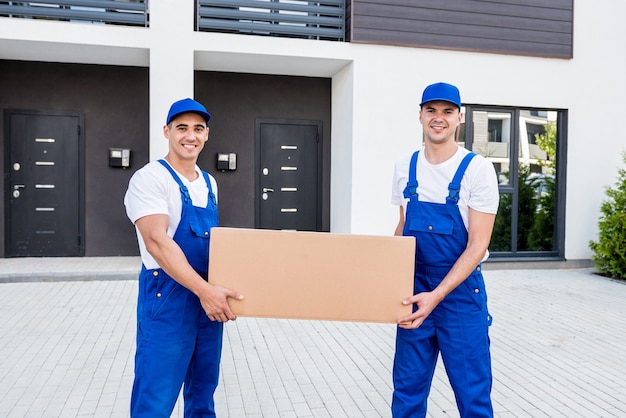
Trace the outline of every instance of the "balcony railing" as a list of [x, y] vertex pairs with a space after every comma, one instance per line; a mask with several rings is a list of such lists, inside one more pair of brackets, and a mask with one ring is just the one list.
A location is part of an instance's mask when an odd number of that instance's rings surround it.
[[345, 0], [308, 1], [300, 0], [198, 0], [197, 7], [197, 30], [202, 31], [245, 34], [282, 37], [342, 41], [345, 35]]
[[[303, 0], [196, 0], [196, 30], [200, 31], [325, 40], [340, 41], [345, 40], [346, 0], [307, 1]], [[37, 1], [0, 1], [0, 17], [53, 20], [75, 22], [85, 22], [149, 27], [149, 0], [39, 0]]]
[[149, 27], [148, 0], [39, 0], [34, 2], [24, 1], [0, 1], [0, 17], [8, 17], [68, 21], [89, 22], [103, 24], [113, 24]]

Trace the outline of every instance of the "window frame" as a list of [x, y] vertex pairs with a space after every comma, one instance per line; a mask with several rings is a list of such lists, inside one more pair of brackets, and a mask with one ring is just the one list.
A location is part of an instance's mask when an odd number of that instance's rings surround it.
[[[471, 151], [473, 147], [474, 137], [473, 112], [508, 113], [512, 115], [510, 130], [509, 169], [510, 174], [508, 184], [499, 184], [499, 194], [512, 194], [511, 233], [511, 251], [490, 251], [490, 261], [519, 261], [520, 259], [538, 261], [559, 261], [564, 260], [565, 238], [565, 224], [567, 149], [567, 137], [568, 113], [566, 109], [531, 107], [521, 107], [471, 104], [464, 104], [464, 146]], [[554, 246], [552, 251], [521, 251], [517, 249], [519, 211], [519, 192], [518, 177], [519, 173], [520, 117], [522, 111], [539, 112], [555, 111], [557, 115], [556, 123], [557, 131], [556, 143], [555, 180], [555, 204], [553, 238]]]

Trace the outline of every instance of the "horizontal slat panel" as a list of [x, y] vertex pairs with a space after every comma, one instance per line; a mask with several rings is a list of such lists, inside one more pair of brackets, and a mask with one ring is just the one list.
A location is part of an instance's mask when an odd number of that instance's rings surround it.
[[[368, 30], [360, 34], [358, 29], [354, 29], [354, 37], [358, 37], [359, 41], [353, 42], [374, 43], [378, 44], [411, 46], [431, 48], [454, 49], [481, 52], [504, 53], [518, 55], [529, 55], [551, 57], [565, 57], [564, 51], [568, 49], [563, 45], [544, 43], [533, 44], [531, 48], [528, 42], [507, 41], [503, 41], [496, 39], [490, 39], [462, 38], [443, 35], [423, 35], [405, 32], [401, 33], [382, 30]], [[567, 56], [571, 56], [571, 51], [569, 51]]]
[[[492, 28], [483, 26], [477, 26], [459, 25], [451, 32], [449, 23], [445, 23], [429, 21], [420, 21], [418, 25], [412, 20], [368, 17], [361, 20], [364, 26], [370, 29], [388, 30], [393, 27], [394, 31], [420, 34], [425, 36], [434, 35], [456, 36], [465, 38], [488, 39], [492, 38], [493, 34]], [[521, 29], [502, 27], [498, 31], [498, 40], [502, 41], [511, 40], [525, 42], [546, 42], [546, 38], [545, 34], [538, 31], [532, 31]], [[551, 33], [549, 43], [557, 44], [568, 45], [571, 39], [569, 35], [565, 33]]]
[[344, 40], [344, 0], [332, 0], [315, 2], [292, 0], [286, 2], [278, 1], [244, 0], [199, 0], [198, 25], [198, 30], [259, 35], [270, 35], [288, 37], [301, 37], [340, 40]]
[[[473, 26], [498, 27], [525, 29], [529, 31], [538, 31], [572, 33], [572, 20], [562, 16], [563, 20], [549, 19], [532, 17], [508, 16], [487, 14], [453, 10], [447, 10], [444, 15], [441, 10], [436, 9], [401, 6], [390, 6], [382, 8], [378, 5], [362, 5], [359, 14], [361, 18], [379, 18], [405, 19], [420, 22], [437, 22]], [[448, 26], [448, 32], [455, 32], [456, 26]], [[366, 26], [362, 22], [360, 26]]]
[[[573, 5], [571, 0], [509, 0], [486, 0], [489, 2], [499, 4], [524, 5], [524, 6], [539, 7], [543, 8], [547, 7], [551, 8], [560, 9], [572, 10]], [[481, 2], [486, 2], [482, 0], [478, 0]], [[390, 0], [392, 2], [396, 0]]]
[[22, 5], [35, 7], [38, 5], [45, 4], [59, 6], [69, 6], [89, 8], [99, 8], [121, 10], [135, 11], [144, 12], [146, 7], [145, 3], [141, 2], [134, 2], [115, 0], [38, 0], [30, 2], [25, 1], [17, 2], [12, 2], [18, 5]]
[[343, 14], [343, 1], [334, 1], [312, 2], [307, 1], [291, 2], [279, 2], [263, 0], [199, 0], [200, 7], [218, 7], [235, 10], [244, 9], [255, 9], [273, 11], [288, 11], [319, 14], [324, 15], [334, 15]]
[[352, 11], [349, 31], [351, 41], [437, 48], [470, 50], [511, 54], [546, 56], [568, 58], [572, 57], [573, 27], [573, 0], [508, 0], [500, 1], [478, 0], [448, 0], [444, 3], [427, 0], [388, 0], [384, 2], [368, 0], [351, 0]]
[[148, 26], [147, 4], [143, 2], [133, 2], [110, 0], [67, 0], [63, 1], [42, 0], [35, 2], [14, 2], [6, 4], [0, 4], [0, 15], [23, 18], [35, 18], [88, 21], [90, 22], [122, 24]]
[[[573, 10], [572, 0], [559, 1], [545, 0], [538, 0], [531, 4], [527, 1], [510, 1], [506, 2], [500, 1], [478, 0], [446, 0], [446, 2], [435, 2], [427, 0], [387, 0], [383, 1], [367, 0], [352, 0], [354, 12], [360, 14], [361, 7], [368, 5], [382, 9], [395, 6], [403, 6], [424, 9], [430, 9], [437, 10], [442, 13], [453, 11], [467, 12], [497, 16], [508, 16], [531, 17], [546, 19], [561, 19]], [[569, 2], [570, 7], [564, 7], [565, 2]]]
[[277, 34], [303, 36], [315, 36], [339, 39], [343, 37], [343, 31], [336, 29], [320, 28], [303, 26], [287, 25], [277, 25], [248, 22], [227, 21], [211, 19], [200, 19], [200, 27], [208, 27], [225, 30], [236, 30], [244, 32], [251, 32], [263, 35], [276, 33]]
[[342, 18], [320, 16], [316, 15], [300, 14], [275, 13], [259, 12], [243, 11], [214, 8], [202, 8], [200, 12], [200, 17], [202, 17], [238, 20], [264, 21], [271, 22], [296, 23], [332, 26], [340, 26], [344, 24]]
[[69, 20], [77, 20], [99, 22], [106, 22], [132, 24], [144, 26], [146, 17], [142, 14], [132, 14], [109, 11], [90, 11], [66, 9], [62, 9], [47, 7], [12, 6], [0, 5], [0, 15], [17, 15], [21, 17], [66, 19]]

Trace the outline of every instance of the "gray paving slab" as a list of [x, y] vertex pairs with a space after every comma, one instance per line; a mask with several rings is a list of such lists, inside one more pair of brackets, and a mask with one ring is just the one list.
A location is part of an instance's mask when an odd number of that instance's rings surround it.
[[34, 257], [0, 258], [0, 283], [21, 282], [38, 282], [112, 280], [135, 280], [141, 267], [141, 257], [120, 256], [118, 257]]
[[[491, 331], [494, 376], [493, 399], [497, 417], [626, 417], [626, 284], [597, 276], [592, 269], [556, 270], [488, 270], [485, 274], [494, 322]], [[58, 259], [56, 264], [65, 264], [73, 274], [68, 281], [62, 281], [62, 268], [48, 265], [41, 274], [57, 274], [53, 281], [24, 280], [0, 284], [0, 417], [127, 417], [132, 382], [135, 328], [136, 280], [79, 280], [77, 260]], [[388, 324], [242, 318], [225, 326], [221, 381], [215, 398], [219, 417], [389, 417], [395, 326]], [[439, 361], [429, 401], [429, 417], [459, 417], [443, 366]], [[138, 259], [118, 260], [123, 275], [136, 274]], [[102, 260], [102, 270], [115, 271], [113, 260]], [[6, 259], [0, 261], [0, 276], [9, 277]], [[183, 417], [182, 404], [179, 400], [172, 417]], [[100, 260], [92, 260], [81, 267], [93, 269]]]

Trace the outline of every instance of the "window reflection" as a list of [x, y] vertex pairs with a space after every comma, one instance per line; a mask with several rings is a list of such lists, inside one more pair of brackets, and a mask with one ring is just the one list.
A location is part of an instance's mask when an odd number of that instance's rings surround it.
[[489, 248], [489, 252], [512, 252], [512, 224], [513, 204], [513, 194], [509, 193], [500, 194], [500, 201], [494, 225], [494, 228], [491, 241]]
[[[500, 188], [500, 205], [496, 219], [490, 247], [491, 252], [509, 254], [558, 251], [555, 239], [556, 187], [556, 154], [558, 133], [557, 128], [559, 111], [549, 110], [502, 108], [487, 106], [465, 106], [462, 110], [465, 116], [458, 134], [459, 143], [490, 160], [494, 164], [498, 177]], [[466, 124], [466, 116], [470, 123]]]
[[[519, 152], [519, 160], [520, 164], [529, 165], [532, 172], [544, 174], [554, 168], [550, 163], [554, 161], [555, 154], [549, 155], [556, 143], [556, 126], [557, 112], [553, 111], [548, 111], [540, 112], [529, 110], [521, 110], [519, 118], [520, 135]], [[547, 142], [551, 140], [552, 144]]]
[[491, 160], [498, 174], [499, 184], [509, 184], [509, 178], [508, 174], [510, 163], [511, 142], [512, 132], [511, 126], [512, 114], [511, 112], [482, 111], [476, 110], [471, 112], [473, 133], [471, 150], [476, 153], [486, 157]]
[[517, 246], [518, 251], [556, 251], [555, 234], [555, 208], [556, 190], [555, 185], [556, 165], [557, 111], [546, 111], [520, 110], [520, 152], [518, 174], [518, 194], [519, 198], [518, 233]]

